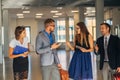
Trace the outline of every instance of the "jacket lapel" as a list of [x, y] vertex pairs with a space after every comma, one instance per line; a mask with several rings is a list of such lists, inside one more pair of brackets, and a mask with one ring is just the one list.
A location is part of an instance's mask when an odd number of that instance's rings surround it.
[[111, 34], [108, 42], [108, 48], [109, 48], [111, 40], [112, 35]]
[[104, 35], [102, 38], [102, 41], [101, 41], [104, 48]]
[[55, 44], [55, 36], [52, 32], [52, 37], [54, 41]]
[[50, 42], [49, 39], [45, 33], [43, 32], [42, 31], [43, 35], [42, 38], [47, 42], [51, 43]]
[[[111, 40], [112, 35], [111, 34], [108, 42], [108, 47], [109, 47]], [[102, 38], [102, 43], [104, 47], [104, 35]]]

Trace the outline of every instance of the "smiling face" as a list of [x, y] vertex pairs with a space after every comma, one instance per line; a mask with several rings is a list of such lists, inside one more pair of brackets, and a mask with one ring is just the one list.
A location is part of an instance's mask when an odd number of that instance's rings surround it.
[[109, 27], [108, 27], [105, 25], [101, 25], [100, 28], [101, 34], [104, 35], [105, 35], [109, 33]]

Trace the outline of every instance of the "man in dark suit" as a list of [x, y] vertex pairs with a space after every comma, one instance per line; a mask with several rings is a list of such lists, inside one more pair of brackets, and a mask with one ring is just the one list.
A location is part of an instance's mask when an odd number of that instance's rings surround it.
[[96, 44], [95, 49], [98, 54], [100, 54], [100, 69], [102, 73], [103, 77], [103, 80], [111, 80], [111, 72], [114, 72], [116, 69], [119, 73], [120, 71], [120, 39], [118, 37], [111, 34], [110, 35], [111, 27], [110, 25], [106, 23], [102, 23], [100, 26], [100, 30], [102, 34], [102, 37], [98, 38]]

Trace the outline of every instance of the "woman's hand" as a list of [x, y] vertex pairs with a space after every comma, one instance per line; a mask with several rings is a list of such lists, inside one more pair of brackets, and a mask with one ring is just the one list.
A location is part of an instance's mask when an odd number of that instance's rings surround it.
[[66, 45], [69, 47], [71, 45], [70, 42], [66, 41]]
[[20, 56], [24, 57], [28, 57], [27, 56], [26, 54], [20, 54]]
[[28, 51], [23, 53], [26, 55], [30, 54], [29, 53]]
[[29, 53], [28, 51], [26, 52], [25, 52], [22, 54], [20, 55], [23, 57], [27, 57]]
[[71, 42], [66, 41], [66, 45], [72, 50], [74, 50], [74, 47], [69, 43]]
[[86, 49], [82, 47], [78, 48], [83, 52], [87, 52], [87, 49]]

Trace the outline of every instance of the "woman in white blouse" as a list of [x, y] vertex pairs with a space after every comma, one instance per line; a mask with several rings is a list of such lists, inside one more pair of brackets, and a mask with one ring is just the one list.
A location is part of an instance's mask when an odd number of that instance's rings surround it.
[[[26, 37], [26, 32], [25, 27], [21, 26], [17, 26], [19, 27], [16, 27], [15, 32], [15, 39], [12, 40], [9, 45], [9, 58], [12, 58], [13, 60], [13, 68], [14, 76], [14, 80], [27, 80], [28, 76], [28, 59], [29, 47], [29, 43], [27, 38]], [[21, 50], [20, 51], [19, 49], [17, 54], [15, 54], [15, 49], [18, 45], [19, 46]], [[24, 49], [26, 49], [26, 51], [24, 52], [21, 51]]]

